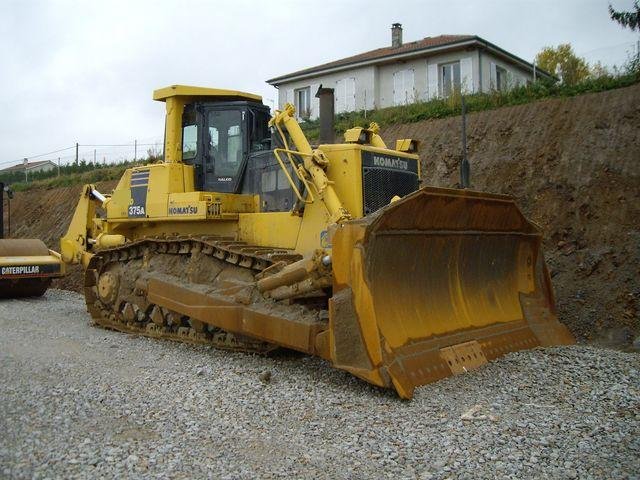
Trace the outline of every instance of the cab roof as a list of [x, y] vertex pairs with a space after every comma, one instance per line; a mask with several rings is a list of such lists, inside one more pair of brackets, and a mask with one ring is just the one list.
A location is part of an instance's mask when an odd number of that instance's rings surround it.
[[192, 100], [197, 99], [218, 101], [244, 100], [262, 102], [262, 96], [235, 90], [199, 87], [182, 85], [172, 85], [154, 91], [153, 95], [153, 99], [159, 101], [164, 101], [171, 97], [185, 97]]

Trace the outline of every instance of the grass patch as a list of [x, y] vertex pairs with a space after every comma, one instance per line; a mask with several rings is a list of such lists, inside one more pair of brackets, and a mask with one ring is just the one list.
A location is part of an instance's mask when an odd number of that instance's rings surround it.
[[[571, 97], [583, 94], [605, 91], [629, 86], [640, 82], [640, 70], [622, 75], [605, 75], [588, 79], [575, 85], [569, 85], [540, 81], [503, 92], [496, 91], [488, 93], [479, 93], [465, 96], [465, 101], [467, 112], [476, 112], [494, 109], [506, 106], [520, 105], [544, 99], [553, 98]], [[447, 98], [420, 102], [407, 105], [385, 108], [366, 112], [362, 111], [343, 113], [336, 116], [335, 125], [335, 133], [340, 136], [346, 130], [355, 126], [366, 126], [371, 122], [375, 122], [382, 127], [397, 124], [413, 123], [429, 119], [437, 119], [460, 115], [461, 111], [461, 95], [453, 95]], [[319, 135], [319, 120], [305, 122], [300, 125], [310, 140], [317, 140]]]

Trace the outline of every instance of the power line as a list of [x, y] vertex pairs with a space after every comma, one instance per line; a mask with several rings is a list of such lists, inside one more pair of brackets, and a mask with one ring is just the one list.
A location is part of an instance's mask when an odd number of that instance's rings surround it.
[[74, 146], [76, 145], [64, 148], [54, 151], [36, 155], [34, 155], [26, 157], [25, 158], [31, 159], [53, 154], [68, 150], [76, 147]]
[[12, 163], [17, 163], [21, 162], [24, 158], [31, 159], [38, 158], [49, 155], [61, 152], [75, 148], [75, 144], [74, 146], [68, 147], [53, 151], [39, 154], [26, 157], [24, 157], [21, 159], [9, 161], [0, 162], [0, 166], [1, 165]]
[[[79, 147], [134, 147], [136, 144], [134, 143], [130, 143], [132, 144], [79, 144]], [[156, 145], [161, 142], [157, 142], [155, 143], [137, 143], [137, 147], [138, 146], [151, 146]]]
[[614, 45], [603, 46], [587, 51], [578, 53], [577, 55], [581, 56], [589, 54], [594, 52], [613, 49], [621, 47], [635, 47], [636, 43], [637, 42], [623, 42], [625, 43], [621, 43]]
[[[22, 162], [25, 158], [29, 160], [51, 155], [76, 148], [76, 145], [71, 146], [48, 152], [28, 156], [15, 160], [6, 161], [0, 162], [0, 165], [15, 164]], [[114, 148], [135, 147], [136, 143], [129, 143], [127, 144], [77, 144], [78, 147], [103, 147]], [[156, 146], [162, 143], [162, 141], [151, 143], [137, 143], [138, 147], [151, 146]], [[57, 160], [56, 156], [53, 160]]]

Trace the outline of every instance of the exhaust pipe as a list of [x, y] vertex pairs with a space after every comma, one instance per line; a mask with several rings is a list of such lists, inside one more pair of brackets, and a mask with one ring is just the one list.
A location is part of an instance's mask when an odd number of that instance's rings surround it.
[[319, 144], [330, 144], [335, 143], [334, 116], [334, 88], [323, 88], [321, 84], [314, 97], [319, 98], [319, 121], [320, 125], [319, 140]]

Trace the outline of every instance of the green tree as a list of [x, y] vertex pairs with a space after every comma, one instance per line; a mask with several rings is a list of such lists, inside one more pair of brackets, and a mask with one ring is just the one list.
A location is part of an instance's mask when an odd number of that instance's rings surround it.
[[563, 83], [570, 85], [574, 85], [586, 79], [589, 75], [589, 66], [585, 60], [574, 53], [570, 44], [561, 44], [556, 47], [546, 47], [537, 54], [535, 60], [538, 67], [552, 74], [559, 74]]
[[633, 11], [628, 12], [622, 11], [615, 11], [610, 3], [608, 8], [611, 19], [615, 21], [624, 27], [629, 28], [633, 31], [640, 30], [640, 3], [636, 0], [635, 0], [633, 4]]

